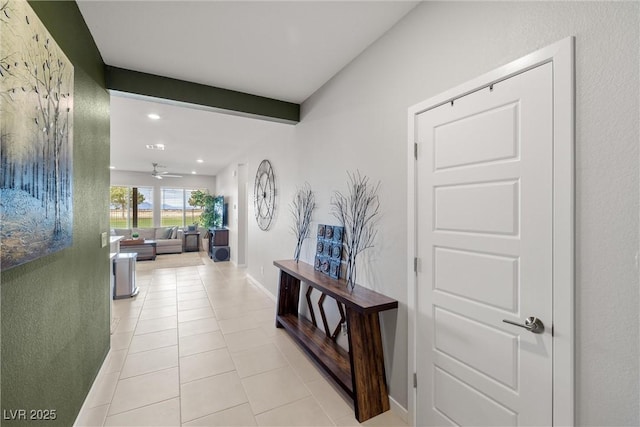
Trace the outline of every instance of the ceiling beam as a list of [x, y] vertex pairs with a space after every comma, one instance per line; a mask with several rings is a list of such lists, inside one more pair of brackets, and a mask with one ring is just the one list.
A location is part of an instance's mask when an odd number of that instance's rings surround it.
[[146, 96], [156, 98], [170, 100], [212, 108], [217, 111], [225, 112], [268, 120], [294, 124], [300, 122], [300, 105], [288, 102], [226, 89], [130, 70], [111, 66], [105, 64], [106, 85], [109, 90]]

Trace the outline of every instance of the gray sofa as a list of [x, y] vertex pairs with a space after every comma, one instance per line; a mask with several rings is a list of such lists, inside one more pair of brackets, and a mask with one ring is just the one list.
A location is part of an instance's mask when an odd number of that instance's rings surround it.
[[154, 227], [152, 228], [114, 229], [112, 231], [112, 235], [122, 236], [126, 239], [131, 239], [134, 232], [138, 233], [140, 239], [156, 241], [156, 254], [183, 253], [184, 236], [183, 230], [176, 227]]

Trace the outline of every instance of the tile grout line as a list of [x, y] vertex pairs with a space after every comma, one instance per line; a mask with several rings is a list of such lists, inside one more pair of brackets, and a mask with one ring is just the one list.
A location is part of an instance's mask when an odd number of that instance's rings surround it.
[[[298, 378], [309, 393], [309, 396], [311, 396], [327, 418], [328, 418], [335, 427], [337, 421], [332, 418], [318, 399], [308, 385], [292, 365], [290, 359], [280, 348], [276, 346], [286, 360], [289, 364], [294, 374]], [[315, 366], [315, 362], [310, 360], [310, 364], [311, 363]], [[311, 359], [305, 354], [303, 354], [304, 357]]]
[[[104, 418], [102, 421], [102, 426], [105, 425], [110, 415], [109, 414], [114, 397], [116, 392], [118, 388], [118, 384], [121, 379], [120, 379], [122, 368], [118, 372], [118, 378], [116, 382], [116, 386], [115, 386], [108, 403], [106, 409]], [[128, 341], [126, 348], [117, 351], [126, 350], [125, 362], [129, 353], [129, 349], [134, 336], [135, 336], [135, 330], [141, 314], [148, 291], [145, 291], [145, 298], [142, 302], [138, 315], [136, 319], [136, 326], [132, 332], [131, 330], [131, 337]], [[109, 357], [111, 357], [111, 348], [110, 350]]]
[[[109, 415], [109, 411], [113, 402], [116, 392], [118, 388], [118, 385], [122, 380], [137, 377], [135, 376], [122, 378], [122, 374], [123, 368], [129, 355], [130, 354], [135, 354], [137, 353], [129, 353], [130, 348], [133, 340], [136, 335], [136, 331], [139, 325], [138, 324], [142, 311], [144, 308], [147, 301], [148, 294], [150, 289], [153, 285], [153, 273], [149, 279], [148, 288], [144, 292], [144, 298], [141, 305], [140, 310], [136, 319], [136, 325], [133, 331], [132, 337], [126, 349], [126, 355], [123, 363], [121, 368], [118, 373], [118, 379], [107, 410], [103, 426], [109, 416], [113, 416], [117, 414], [113, 414]], [[175, 367], [168, 368], [146, 373], [147, 374], [153, 373], [175, 368]], [[125, 411], [118, 413], [119, 414], [142, 408], [140, 407], [138, 408], [134, 408], [128, 411]], [[145, 374], [141, 374], [136, 376], [146, 375]], [[141, 407], [148, 406], [150, 405], [144, 405]], [[177, 322], [177, 315], [176, 317], [176, 324]], [[139, 335], [145, 335], [144, 333]], [[179, 366], [178, 369], [179, 372]]]
[[[249, 396], [245, 387], [238, 373], [236, 363], [229, 349], [229, 344], [223, 331], [220, 328], [220, 334], [224, 342], [228, 353], [235, 368], [236, 375], [237, 375], [245, 397], [247, 401], [223, 410], [215, 412], [216, 413], [231, 409], [235, 407], [240, 406], [245, 404], [249, 405], [249, 408], [254, 421], [257, 426], [257, 421], [249, 400]], [[212, 297], [205, 285], [205, 290], [210, 306], [213, 311], [217, 321], [220, 320], [217, 318], [218, 314], [213, 304]], [[226, 283], [229, 279], [225, 278], [224, 280]], [[208, 416], [213, 415], [209, 414]], [[191, 420], [191, 422], [195, 420]]]
[[141, 406], [124, 411], [105, 417], [105, 421], [106, 423], [106, 418], [112, 417], [114, 416], [126, 414], [130, 412], [136, 411], [145, 408], [147, 408], [154, 405], [164, 403], [177, 398], [179, 399], [179, 395], [178, 397], [173, 397], [159, 401], [150, 403], [149, 404], [145, 404]]
[[[247, 401], [221, 410], [216, 412], [199, 417], [196, 418], [188, 421], [186, 423], [191, 423], [205, 418], [231, 409], [236, 408], [240, 406], [249, 404], [249, 402]], [[185, 423], [181, 423], [184, 425]]]
[[182, 389], [181, 374], [180, 351], [180, 324], [178, 314], [179, 316], [178, 297], [178, 279], [176, 274], [176, 285], [175, 289], [176, 307], [176, 331], [177, 335], [178, 355], [178, 409], [178, 414], [180, 425], [184, 424], [183, 423], [182, 412]]
[[118, 378], [115, 386], [110, 398], [108, 407], [103, 421], [103, 425], [105, 424], [110, 415], [109, 413], [116, 393], [118, 389], [119, 384], [122, 379], [121, 377], [123, 368], [127, 358], [129, 354], [129, 350], [134, 337], [135, 337], [135, 332], [138, 326], [139, 319], [146, 300], [148, 294], [148, 290], [144, 292], [144, 298], [141, 304], [140, 309], [136, 317], [136, 323], [130, 340], [125, 350], [126, 352], [123, 362], [118, 371]]

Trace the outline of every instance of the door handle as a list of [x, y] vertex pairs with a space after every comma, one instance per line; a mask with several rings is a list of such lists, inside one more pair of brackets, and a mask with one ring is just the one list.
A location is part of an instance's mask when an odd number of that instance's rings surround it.
[[513, 321], [504, 319], [503, 322], [517, 326], [528, 330], [533, 333], [539, 334], [544, 332], [544, 326], [541, 320], [535, 317], [529, 317], [525, 319], [524, 325]]

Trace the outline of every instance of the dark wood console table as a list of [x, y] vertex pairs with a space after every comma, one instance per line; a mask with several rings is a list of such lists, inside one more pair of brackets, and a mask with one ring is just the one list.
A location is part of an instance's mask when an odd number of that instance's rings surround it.
[[[399, 307], [397, 301], [369, 289], [356, 285], [352, 292], [348, 290], [345, 280], [337, 280], [314, 270], [313, 266], [302, 262], [296, 263], [293, 259], [283, 261], [274, 261], [274, 265], [280, 269], [280, 277], [276, 321], [276, 327], [285, 329], [311, 357], [315, 359], [330, 375], [354, 400], [355, 415], [358, 421], [362, 422], [390, 409], [385, 374], [384, 359], [378, 312]], [[323, 308], [323, 303], [326, 296], [330, 296], [336, 301], [341, 317], [341, 324], [345, 319], [345, 307], [349, 348], [348, 352], [336, 343], [340, 328], [340, 323], [333, 332], [329, 327]], [[301, 281], [309, 285], [306, 296], [312, 320], [299, 316], [300, 285]], [[322, 294], [318, 303], [324, 327], [324, 332], [318, 327], [310, 297], [313, 290], [319, 290]]]

